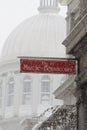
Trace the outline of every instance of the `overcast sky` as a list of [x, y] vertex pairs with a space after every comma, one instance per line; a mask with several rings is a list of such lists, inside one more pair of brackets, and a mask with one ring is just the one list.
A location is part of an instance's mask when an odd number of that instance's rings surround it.
[[[0, 0], [0, 51], [1, 53], [1, 49], [3, 45], [3, 44], [8, 36], [15, 27], [21, 22], [25, 19], [32, 16], [36, 14], [38, 14], [37, 8], [39, 5], [39, 0]], [[60, 13], [61, 15], [65, 16], [66, 11], [66, 7], [62, 7]]]

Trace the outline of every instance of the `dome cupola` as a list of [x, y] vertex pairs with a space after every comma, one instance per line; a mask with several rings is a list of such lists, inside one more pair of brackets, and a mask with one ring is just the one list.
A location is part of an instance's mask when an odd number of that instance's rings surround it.
[[58, 13], [59, 9], [58, 4], [58, 0], [40, 0], [40, 7], [37, 9], [42, 13]]
[[25, 20], [16, 27], [11, 33], [8, 37], [2, 49], [1, 58], [4, 59], [11, 59], [22, 56], [40, 57], [54, 57], [58, 56], [58, 57], [62, 56], [63, 52], [65, 55], [64, 51], [60, 51], [65, 48], [64, 47], [61, 43], [65, 37], [66, 31], [66, 26], [65, 19], [57, 13], [59, 9], [58, 6], [57, 0], [40, 0], [40, 4], [39, 8], [38, 8], [40, 12], [39, 14]]

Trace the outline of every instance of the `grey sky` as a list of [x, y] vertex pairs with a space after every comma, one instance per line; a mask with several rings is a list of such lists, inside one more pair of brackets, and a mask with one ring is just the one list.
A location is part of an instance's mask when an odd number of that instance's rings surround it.
[[[0, 0], [0, 52], [2, 47], [2, 46], [8, 36], [15, 27], [21, 22], [25, 19], [32, 16], [36, 14], [38, 14], [37, 8], [39, 5], [39, 0]], [[61, 10], [60, 14], [64, 16], [65, 16], [66, 8], [67, 7], [62, 7]]]

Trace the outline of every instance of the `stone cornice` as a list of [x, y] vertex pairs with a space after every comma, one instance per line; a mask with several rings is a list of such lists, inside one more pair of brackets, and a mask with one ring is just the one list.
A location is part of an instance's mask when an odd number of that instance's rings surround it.
[[[75, 77], [73, 76], [71, 77], [70, 77], [61, 85], [52, 93], [54, 94], [56, 99], [63, 99], [67, 92], [68, 94], [70, 90], [71, 93], [72, 89], [74, 89], [75, 86], [71, 84], [74, 84]], [[72, 86], [74, 87], [71, 87]]]
[[87, 33], [87, 13], [78, 23], [73, 29], [69, 35], [67, 37], [62, 44], [64, 44], [65, 45], [67, 49], [66, 50], [67, 53], [71, 53], [73, 49], [79, 42]]
[[63, 5], [67, 5], [73, 0], [59, 0], [60, 4]]

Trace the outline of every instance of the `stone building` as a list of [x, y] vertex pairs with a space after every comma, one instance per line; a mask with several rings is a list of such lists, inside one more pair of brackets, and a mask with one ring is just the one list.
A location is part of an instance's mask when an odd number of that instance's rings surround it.
[[62, 44], [66, 47], [66, 52], [71, 58], [72, 56], [77, 59], [78, 59], [78, 63], [77, 68], [78, 66], [78, 72], [76, 76], [69, 75], [67, 79], [54, 93], [56, 98], [61, 99], [63, 99], [65, 104], [77, 104], [77, 112], [78, 117], [77, 121], [78, 121], [77, 129], [80, 130], [87, 130], [87, 0], [59, 0], [62, 5], [67, 5], [68, 9], [66, 21], [67, 21], [67, 36], [65, 40], [64, 40]]
[[59, 9], [57, 0], [40, 0], [40, 6], [38, 9], [40, 13], [37, 15], [30, 18], [29, 18], [18, 25], [8, 37], [3, 47], [2, 52], [0, 58], [0, 129], [3, 130], [22, 130], [20, 129], [26, 130], [31, 127], [37, 122], [36, 117], [47, 108], [59, 103], [61, 103], [54, 99], [53, 92], [57, 87], [58, 84], [60, 84], [61, 78], [63, 76], [44, 74], [38, 74], [20, 73], [20, 63], [18, 57], [22, 57], [20, 56], [27, 57], [64, 57], [65, 55], [65, 47], [60, 43], [64, 40], [66, 32], [66, 28], [65, 19], [61, 17], [63, 16], [58, 15]]

